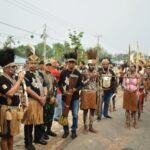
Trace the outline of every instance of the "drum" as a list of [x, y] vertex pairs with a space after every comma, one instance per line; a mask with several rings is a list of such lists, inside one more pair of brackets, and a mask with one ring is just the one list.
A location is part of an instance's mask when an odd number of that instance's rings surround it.
[[81, 103], [80, 108], [84, 110], [85, 109], [96, 109], [96, 91], [92, 90], [82, 90], [81, 93]]
[[150, 79], [148, 78], [145, 82], [145, 86], [146, 90], [150, 90]]
[[70, 74], [69, 81], [69, 87], [67, 88], [71, 89], [75, 88], [77, 83], [78, 77], [78, 76], [74, 74]]

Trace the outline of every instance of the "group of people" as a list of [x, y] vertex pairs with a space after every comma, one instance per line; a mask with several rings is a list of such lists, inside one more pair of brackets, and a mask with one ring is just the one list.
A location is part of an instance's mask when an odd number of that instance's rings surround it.
[[[87, 52], [88, 61], [86, 65], [84, 61], [81, 61], [79, 67], [77, 67], [77, 54], [75, 51], [64, 54], [65, 66], [58, 66], [57, 61], [53, 59], [51, 59], [45, 62], [38, 57], [34, 51], [28, 54], [26, 63], [24, 68], [18, 71], [17, 67], [14, 61], [15, 54], [13, 49], [7, 48], [0, 51], [0, 65], [3, 69], [3, 73], [0, 77], [0, 122], [1, 144], [1, 150], [13, 150], [13, 137], [19, 133], [20, 125], [22, 122], [24, 125], [24, 138], [25, 148], [28, 150], [34, 150], [36, 149], [33, 143], [36, 143], [46, 145], [50, 135], [56, 137], [58, 135], [52, 131], [52, 127], [53, 121], [58, 121], [63, 127], [64, 132], [61, 138], [67, 138], [70, 133], [68, 118], [69, 110], [72, 110], [72, 115], [71, 138], [73, 139], [77, 137], [78, 120], [78, 115], [79, 109], [83, 110], [83, 118], [84, 132], [86, 133], [90, 132], [97, 133], [97, 131], [94, 127], [94, 116], [97, 115], [97, 120], [101, 120], [102, 116], [109, 119], [113, 118], [109, 114], [110, 101], [113, 95], [113, 108], [115, 111], [115, 94], [117, 90], [117, 77], [110, 65], [110, 61], [108, 58], [104, 58], [101, 62], [101, 67], [97, 69], [96, 64], [97, 52], [90, 48]], [[139, 101], [137, 108], [137, 92], [140, 96], [140, 88], [143, 83], [146, 87], [148, 92], [150, 86], [149, 81], [150, 75], [147, 70], [146, 76], [147, 75], [143, 82], [138, 80], [142, 78], [134, 71], [136, 70], [134, 65], [130, 65], [129, 69], [123, 76], [122, 85], [124, 89], [124, 99], [123, 107], [126, 111], [126, 126], [129, 127], [131, 122], [131, 117], [134, 121], [133, 124], [135, 128], [137, 123], [136, 115], [137, 109], [141, 110], [143, 105], [143, 100]], [[139, 119], [140, 117], [140, 110], [139, 113]]]

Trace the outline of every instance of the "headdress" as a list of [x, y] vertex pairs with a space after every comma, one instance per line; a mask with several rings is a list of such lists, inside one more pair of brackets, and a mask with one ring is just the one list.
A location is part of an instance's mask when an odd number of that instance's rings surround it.
[[76, 62], [77, 58], [77, 53], [75, 52], [71, 52], [64, 54], [64, 57], [68, 63], [70, 61]]
[[110, 58], [106, 57], [102, 59], [101, 63], [102, 65], [105, 64], [109, 64], [110, 62]]
[[150, 61], [147, 61], [145, 64], [145, 68], [150, 68]]
[[14, 49], [9, 48], [5, 48], [1, 50], [0, 51], [0, 66], [5, 67], [9, 66], [14, 65], [15, 54]]
[[28, 46], [27, 53], [27, 62], [29, 62], [32, 63], [30, 62], [35, 63], [39, 63], [39, 58], [35, 53], [35, 48], [30, 46], [29, 48]]
[[87, 55], [88, 60], [88, 64], [95, 64], [96, 62], [97, 55], [97, 51], [95, 49], [89, 48], [91, 49], [88, 49], [86, 53]]
[[69, 56], [67, 52], [66, 54], [65, 52], [64, 57], [65, 62], [67, 62]]

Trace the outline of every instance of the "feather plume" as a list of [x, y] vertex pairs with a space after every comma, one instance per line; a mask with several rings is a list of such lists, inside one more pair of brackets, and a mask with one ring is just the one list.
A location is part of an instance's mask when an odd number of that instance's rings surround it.
[[94, 49], [91, 48], [87, 50], [86, 55], [87, 53], [87, 58], [90, 59], [96, 59], [97, 57], [97, 51]]
[[10, 48], [5, 48], [1, 50], [0, 51], [0, 66], [4, 67], [5, 66], [13, 62], [14, 62], [15, 56], [15, 50]]
[[26, 53], [28, 58], [30, 55], [35, 55], [35, 50], [34, 46], [30, 45], [27, 47], [27, 52]]

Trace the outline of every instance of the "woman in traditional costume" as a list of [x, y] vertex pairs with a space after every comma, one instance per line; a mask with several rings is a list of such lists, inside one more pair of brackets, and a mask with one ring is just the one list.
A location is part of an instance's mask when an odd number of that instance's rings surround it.
[[125, 74], [123, 81], [124, 94], [123, 95], [123, 107], [125, 110], [126, 118], [126, 122], [125, 124], [127, 128], [130, 128], [132, 119], [133, 119], [133, 127], [136, 128], [137, 126], [137, 118], [136, 114], [137, 110], [137, 101], [138, 99], [137, 92], [139, 88], [139, 82], [140, 84], [139, 76], [136, 72], [136, 67], [133, 63], [132, 65], [131, 63], [130, 68], [127, 74]]

